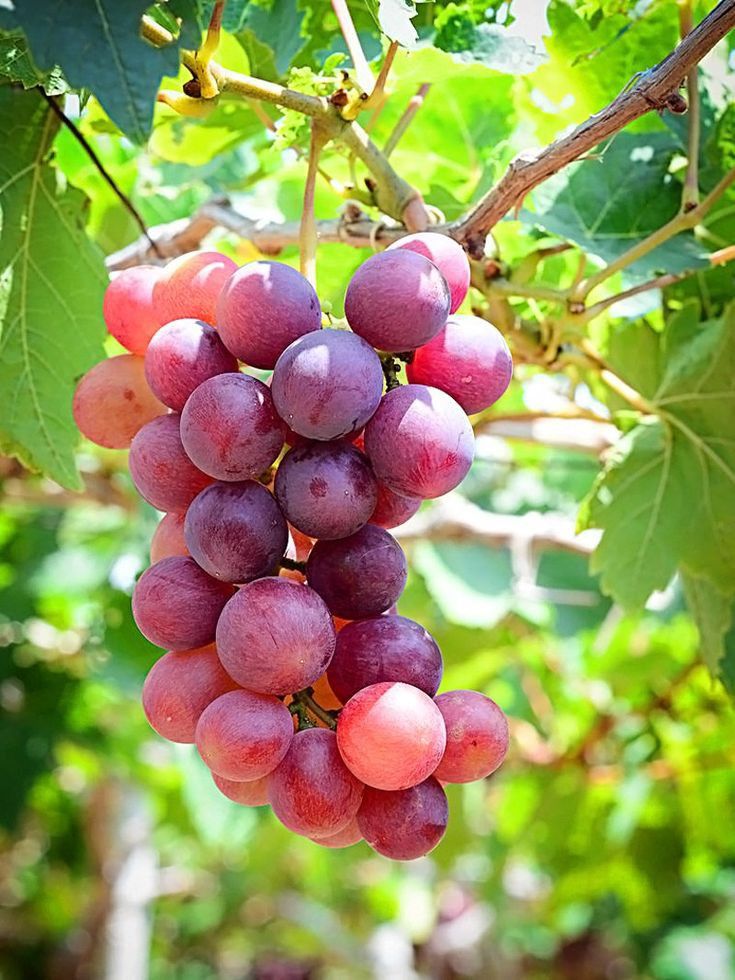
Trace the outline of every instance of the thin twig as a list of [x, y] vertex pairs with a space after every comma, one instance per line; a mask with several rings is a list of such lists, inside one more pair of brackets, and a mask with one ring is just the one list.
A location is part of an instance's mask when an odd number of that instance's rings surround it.
[[352, 60], [358, 83], [364, 92], [371, 92], [374, 78], [355, 28], [346, 0], [332, 0], [332, 6]]
[[389, 157], [402, 137], [418, 111], [421, 107], [431, 86], [431, 83], [423, 83], [419, 88], [416, 94], [412, 97], [402, 115], [397, 122], [393, 130], [386, 141], [383, 151], [386, 157]]
[[382, 106], [385, 100], [385, 87], [389, 73], [399, 46], [397, 42], [393, 41], [389, 47], [372, 91], [362, 105], [362, 109], [365, 110]]
[[692, 273], [686, 272], [665, 274], [608, 297], [586, 308], [581, 316], [585, 321], [594, 318], [610, 307], [633, 296], [656, 289], [662, 289], [682, 280]]
[[319, 158], [322, 149], [328, 138], [320, 128], [315, 119], [311, 121], [311, 136], [299, 237], [300, 259], [300, 271], [316, 290], [316, 266], [317, 230], [314, 207], [314, 197]]
[[[696, 206], [699, 201], [699, 178], [700, 116], [700, 103], [698, 87], [698, 66], [694, 65], [687, 75], [688, 127], [687, 169], [682, 194], [682, 209], [686, 211]], [[680, 32], [682, 40], [691, 33], [693, 27], [692, 10], [692, 0], [679, 0], [679, 12]]]
[[141, 22], [141, 36], [146, 40], [158, 47], [163, 47], [173, 43], [175, 39], [173, 35], [165, 28], [148, 15], [143, 15]]

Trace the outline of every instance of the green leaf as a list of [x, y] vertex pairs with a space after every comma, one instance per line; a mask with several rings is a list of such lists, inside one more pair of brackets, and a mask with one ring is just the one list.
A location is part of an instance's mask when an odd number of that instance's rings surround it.
[[725, 653], [725, 640], [733, 622], [733, 597], [722, 594], [707, 578], [686, 573], [682, 575], [682, 583], [687, 604], [698, 628], [700, 636], [700, 649], [702, 658], [712, 674], [719, 675]]
[[300, 34], [305, 14], [297, 9], [296, 0], [273, 0], [271, 6], [267, 8], [254, 4], [249, 5], [242, 23], [242, 28], [249, 28], [260, 43], [269, 46], [274, 53], [274, 60], [277, 71], [282, 74], [289, 68], [294, 57], [304, 45], [304, 40]]
[[518, 75], [530, 73], [547, 60], [546, 52], [538, 49], [523, 38], [498, 25], [482, 23], [473, 28], [472, 33], [463, 37], [458, 47], [438, 44], [439, 48], [451, 52], [455, 60], [465, 63], [480, 63], [491, 69], [510, 75]]
[[87, 199], [75, 189], [59, 189], [56, 172], [47, 162], [57, 123], [40, 93], [0, 86], [0, 129], [7, 137], [0, 163], [0, 190], [2, 194], [2, 237], [0, 241], [0, 310], [5, 312], [0, 341], [0, 388], [5, 394], [4, 409], [0, 423], [0, 450], [16, 455], [30, 468], [40, 470], [72, 489], [82, 487], [74, 462], [74, 450], [79, 437], [70, 412], [73, 386], [80, 375], [103, 356], [104, 329], [101, 312], [106, 275], [101, 255], [85, 236], [83, 218]]
[[56, 67], [45, 73], [40, 71], [34, 63], [29, 51], [26, 39], [21, 31], [11, 31], [6, 33], [0, 31], [0, 74], [11, 81], [21, 83], [25, 89], [42, 85], [47, 93], [51, 95], [57, 95], [63, 93], [66, 89], [66, 85], [60, 70]]

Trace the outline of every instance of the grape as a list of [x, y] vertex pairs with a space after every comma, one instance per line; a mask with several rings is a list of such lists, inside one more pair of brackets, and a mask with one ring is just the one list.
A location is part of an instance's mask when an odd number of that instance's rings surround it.
[[446, 741], [446, 732], [441, 713], [429, 696], [417, 688], [401, 682], [385, 682], [372, 685], [361, 690], [348, 701], [340, 714], [337, 730], [337, 737], [340, 753], [347, 767], [364, 783], [378, 789], [395, 790], [417, 785], [433, 773], [442, 757]]
[[190, 504], [185, 521], [185, 540], [191, 555], [204, 570], [214, 577], [225, 581], [242, 583], [273, 571], [274, 567], [285, 551], [288, 540], [287, 526], [275, 500], [266, 488], [253, 480], [239, 483], [216, 482], [204, 490]]
[[310, 685], [326, 670], [335, 649], [335, 631], [327, 609], [317, 594], [308, 587], [280, 578], [270, 577], [260, 579], [241, 588], [225, 607], [217, 628], [217, 643], [220, 659], [228, 673], [249, 689], [265, 693], [284, 694], [298, 691]]
[[488, 408], [498, 400], [506, 390], [512, 377], [513, 366], [510, 352], [504, 337], [493, 325], [478, 317], [466, 315], [451, 316], [442, 331], [426, 345], [415, 352], [414, 359], [406, 368], [409, 382], [433, 386], [452, 396], [467, 414], [474, 414]]
[[145, 373], [150, 387], [160, 400], [176, 411], [181, 412], [189, 396], [200, 384], [208, 379], [226, 372], [236, 372], [238, 368], [237, 360], [227, 351], [214, 328], [201, 320], [191, 319], [178, 319], [163, 326], [150, 341], [145, 357]]
[[184, 539], [184, 520], [185, 516], [182, 512], [165, 514], [157, 526], [151, 541], [150, 552], [151, 565], [167, 557], [178, 556], [188, 556], [189, 552]]
[[257, 379], [240, 373], [223, 373], [204, 381], [188, 398], [181, 417], [181, 438], [187, 454], [200, 469], [219, 480], [236, 481], [259, 477], [269, 468], [279, 455], [284, 443], [286, 426], [276, 414], [269, 388]]
[[174, 259], [167, 264], [154, 286], [153, 295], [154, 310], [160, 326], [181, 318], [196, 318], [211, 324], [215, 324], [218, 297], [225, 283], [238, 267], [229, 257], [213, 251], [194, 251]]
[[377, 500], [377, 484], [369, 463], [362, 453], [347, 443], [311, 443], [289, 451], [279, 465], [275, 480], [275, 496], [282, 511], [290, 522], [303, 533], [312, 537], [328, 539], [342, 538], [352, 534], [365, 524], [375, 508]]
[[142, 692], [142, 705], [147, 718], [153, 729], [168, 740], [181, 743], [193, 743], [195, 739], [195, 728], [201, 714], [210, 703], [223, 694], [239, 687], [225, 671], [220, 663], [214, 643], [202, 648], [180, 652], [168, 652], [156, 661], [146, 677]]
[[442, 694], [434, 700], [444, 719], [447, 735], [447, 743], [444, 755], [435, 772], [435, 777], [445, 782], [462, 783], [484, 778], [496, 770], [501, 764], [507, 752], [509, 739], [507, 718], [494, 701], [477, 691], [465, 690], [456, 690]]
[[275, 815], [289, 829], [304, 836], [319, 838], [331, 836], [343, 829], [356, 816], [362, 797], [363, 785], [347, 768], [340, 757], [334, 732], [323, 729], [311, 728], [295, 734], [285, 758], [269, 778], [269, 797]]
[[404, 237], [390, 245], [388, 250], [399, 249], [406, 249], [424, 256], [436, 266], [446, 281], [450, 291], [450, 313], [454, 313], [460, 306], [467, 294], [470, 283], [470, 265], [466, 254], [457, 241], [445, 235], [429, 232], [423, 232]]
[[141, 428], [132, 441], [128, 462], [132, 480], [141, 496], [154, 507], [163, 511], [183, 512], [198, 493], [211, 483], [212, 479], [195, 467], [186, 454], [180, 438], [180, 415], [171, 413], [154, 419]]
[[383, 529], [368, 524], [351, 536], [333, 541], [318, 541], [311, 552], [307, 564], [307, 579], [311, 587], [322, 597], [333, 614], [344, 619], [359, 619], [377, 615], [389, 608], [399, 597], [406, 583], [407, 569], [405, 556], [395, 539]]
[[350, 281], [345, 298], [345, 315], [352, 330], [366, 340], [371, 346], [380, 350], [395, 352], [412, 350], [424, 344], [437, 334], [448, 318], [450, 306], [450, 294], [448, 285], [435, 265], [423, 256], [407, 250], [393, 250], [374, 255], [359, 267]]
[[212, 773], [214, 783], [223, 795], [232, 801], [242, 805], [256, 807], [268, 804], [268, 785], [269, 777], [266, 775], [254, 780], [238, 781], [227, 779]]
[[327, 672], [329, 683], [336, 696], [344, 704], [361, 689], [380, 682], [398, 681], [415, 686], [431, 697], [436, 693], [442, 678], [442, 659], [440, 650], [433, 638], [421, 625], [403, 616], [391, 615], [362, 620], [348, 624], [338, 634], [335, 653]]
[[103, 304], [103, 316], [109, 333], [116, 338], [121, 345], [134, 354], [144, 354], [151, 338], [161, 325], [153, 309], [153, 292], [154, 286], [160, 275], [160, 269], [150, 265], [141, 265], [123, 270], [112, 279], [105, 292]]
[[410, 383], [396, 388], [386, 393], [375, 415], [366, 428], [365, 439], [366, 451], [378, 479], [396, 493], [414, 497], [429, 498], [441, 496], [458, 485], [469, 471], [474, 453], [474, 434], [465, 413], [451, 397], [435, 388]]
[[278, 358], [288, 345], [301, 336], [321, 328], [321, 311], [318, 297], [313, 287], [304, 276], [291, 267], [277, 261], [264, 260], [251, 262], [237, 270], [228, 280], [219, 297], [216, 321], [223, 340], [230, 351], [247, 364], [263, 369], [272, 369]]
[[219, 615], [233, 592], [232, 587], [209, 576], [189, 557], [168, 557], [147, 569], [136, 583], [132, 599], [133, 616], [141, 633], [155, 645], [174, 651], [188, 650], [211, 643], [214, 639]]
[[435, 778], [430, 777], [418, 785], [403, 790], [388, 792], [366, 787], [357, 819], [359, 829], [369, 845], [380, 854], [394, 860], [412, 860], [426, 855], [438, 844], [445, 832], [448, 821], [448, 803], [444, 791]]
[[305, 335], [289, 345], [277, 361], [272, 379], [271, 390], [277, 412], [293, 431], [308, 438], [326, 441], [357, 433], [373, 414], [380, 402], [383, 384], [382, 368], [379, 357], [366, 342], [356, 335], [343, 330], [325, 329]]
[[73, 401], [73, 414], [76, 425], [85, 437], [96, 444], [108, 448], [128, 448], [136, 434], [144, 425], [165, 412], [166, 408], [154, 395], [146, 382], [143, 359], [132, 354], [115, 356], [97, 363], [80, 379], [75, 391]]
[[341, 848], [350, 846], [355, 844], [362, 840], [362, 835], [357, 822], [357, 818], [353, 818], [348, 824], [334, 834], [320, 838], [312, 838], [313, 842], [325, 847], [332, 848]]
[[228, 780], [241, 781], [256, 780], [272, 772], [286, 755], [293, 738], [293, 724], [289, 710], [276, 697], [240, 689], [221, 695], [204, 710], [196, 727], [196, 743], [200, 756], [212, 772]]
[[377, 502], [369, 522], [385, 529], [390, 529], [402, 525], [419, 510], [422, 499], [398, 495], [385, 485], [378, 482]]

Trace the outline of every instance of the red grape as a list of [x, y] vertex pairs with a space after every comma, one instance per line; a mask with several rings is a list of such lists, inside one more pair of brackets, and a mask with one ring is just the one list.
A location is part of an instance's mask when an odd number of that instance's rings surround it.
[[236, 271], [227, 281], [219, 297], [216, 322], [223, 340], [230, 351], [247, 364], [263, 369], [272, 369], [280, 355], [290, 343], [303, 335], [321, 329], [321, 311], [318, 296], [309, 281], [292, 267], [276, 261], [262, 260], [248, 263]]
[[356, 816], [362, 797], [363, 785], [347, 768], [341, 758], [334, 733], [330, 730], [311, 728], [295, 734], [285, 758], [269, 778], [269, 796], [274, 813], [283, 824], [295, 833], [315, 838], [329, 837], [344, 828]]
[[223, 795], [232, 801], [241, 805], [254, 807], [267, 805], [269, 801], [268, 790], [269, 775], [254, 780], [238, 781], [227, 779], [212, 773], [214, 783]]
[[308, 587], [277, 577], [258, 579], [241, 588], [224, 608], [217, 629], [217, 643], [220, 659], [228, 673], [251, 690], [275, 694], [286, 694], [301, 690], [314, 682], [326, 669], [333, 655], [336, 641], [334, 627], [327, 608], [317, 594]]
[[146, 423], [166, 412], [166, 407], [158, 400], [150, 389], [145, 378], [143, 358], [129, 354], [116, 356], [97, 363], [83, 376], [77, 385], [73, 400], [73, 414], [76, 425], [85, 437], [96, 444], [108, 448], [128, 448], [136, 434]]
[[164, 515], [153, 534], [150, 547], [150, 559], [152, 565], [166, 557], [179, 556], [188, 556], [189, 552], [184, 539], [184, 525], [185, 513], [169, 513]]
[[161, 269], [150, 265], [141, 265], [123, 270], [112, 279], [106, 290], [103, 303], [103, 316], [109, 333], [116, 338], [121, 345], [134, 354], [144, 354], [151, 338], [161, 325], [154, 311], [153, 304], [153, 292], [154, 286], [160, 275]]
[[496, 770], [504, 760], [508, 747], [509, 738], [507, 718], [494, 701], [477, 691], [465, 690], [456, 690], [441, 694], [434, 700], [444, 719], [447, 735], [447, 742], [444, 754], [435, 772], [436, 778], [445, 782], [462, 783], [484, 778]]
[[359, 829], [369, 845], [380, 854], [394, 860], [412, 860], [426, 855], [438, 844], [445, 832], [448, 821], [448, 803], [444, 791], [435, 778], [430, 777], [418, 785], [402, 790], [388, 792], [366, 787], [357, 819]]
[[178, 412], [182, 410], [190, 394], [205, 380], [224, 373], [238, 371], [237, 360], [228, 352], [213, 327], [198, 319], [177, 319], [163, 326], [151, 340], [145, 355], [145, 374], [151, 389], [166, 405]]
[[275, 769], [287, 753], [293, 737], [293, 724], [289, 710], [277, 698], [247, 690], [239, 689], [220, 696], [204, 710], [196, 727], [196, 746], [203, 760], [213, 773], [228, 780], [247, 781], [259, 779]]
[[446, 732], [441, 713], [429, 696], [417, 688], [398, 681], [374, 684], [361, 690], [348, 701], [340, 715], [337, 728], [337, 739], [341, 755], [349, 769], [367, 785], [386, 790], [404, 789], [416, 785], [433, 773], [442, 757], [446, 741]]
[[172, 413], [154, 419], [142, 427], [132, 441], [128, 462], [132, 480], [141, 496], [158, 510], [179, 512], [185, 510], [197, 494], [212, 482], [211, 478], [195, 467], [184, 450], [180, 436], [180, 415]]
[[178, 257], [169, 262], [162, 271], [153, 291], [153, 302], [155, 313], [160, 326], [181, 318], [196, 318], [211, 324], [215, 324], [218, 297], [225, 283], [237, 268], [236, 264], [228, 257], [213, 251], [194, 251]]
[[378, 483], [377, 502], [369, 522], [385, 529], [390, 529], [402, 525], [412, 517], [419, 509], [422, 502], [420, 498], [413, 498], [397, 494], [384, 484]]
[[333, 834], [326, 837], [316, 838], [312, 838], [313, 842], [328, 848], [342, 848], [354, 845], [363, 839], [357, 822], [357, 818], [354, 818], [340, 830]]
[[147, 569], [136, 583], [132, 599], [133, 616], [141, 633], [156, 646], [175, 651], [188, 650], [211, 643], [214, 639], [219, 615], [233, 592], [233, 587], [208, 576], [191, 557], [168, 557]]
[[406, 249], [424, 256], [434, 264], [447, 282], [451, 294], [450, 313], [454, 313], [460, 306], [467, 294], [470, 283], [470, 265], [466, 254], [457, 241], [446, 235], [430, 232], [423, 232], [406, 236], [391, 244], [388, 250], [397, 249]]

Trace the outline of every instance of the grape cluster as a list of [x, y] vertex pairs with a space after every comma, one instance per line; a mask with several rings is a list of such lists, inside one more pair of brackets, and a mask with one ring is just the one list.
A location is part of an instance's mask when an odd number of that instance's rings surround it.
[[[327, 847], [344, 847], [364, 838], [380, 855], [405, 860], [425, 855], [441, 840], [449, 816], [443, 784], [484, 779], [501, 764], [509, 744], [506, 717], [494, 702], [476, 691], [458, 690], [436, 695], [443, 675], [440, 649], [424, 627], [394, 611], [408, 574], [404, 553], [388, 530], [408, 520], [423, 500], [443, 495], [461, 483], [473, 460], [473, 432], [467, 416], [493, 404], [509, 385], [513, 363], [502, 335], [486, 321], [456, 312], [468, 292], [470, 267], [461, 247], [445, 236], [427, 233], [406, 237], [362, 264], [349, 283], [345, 299], [346, 322], [323, 327], [319, 299], [311, 284], [294, 269], [276, 261], [253, 261], [240, 268], [220, 253], [199, 250], [172, 261], [162, 270], [144, 265], [118, 274], [107, 288], [103, 314], [110, 333], [129, 351], [97, 365], [81, 379], [74, 397], [74, 416], [83, 435], [104, 447], [128, 447], [131, 478], [143, 498], [164, 514], [151, 542], [151, 565], [137, 581], [132, 601], [134, 619], [145, 638], [165, 650], [144, 681], [143, 707], [153, 729], [173, 742], [194, 743], [223, 795], [244, 806], [270, 805], [284, 826]], [[407, 384], [398, 383], [399, 360], [406, 364]]]

